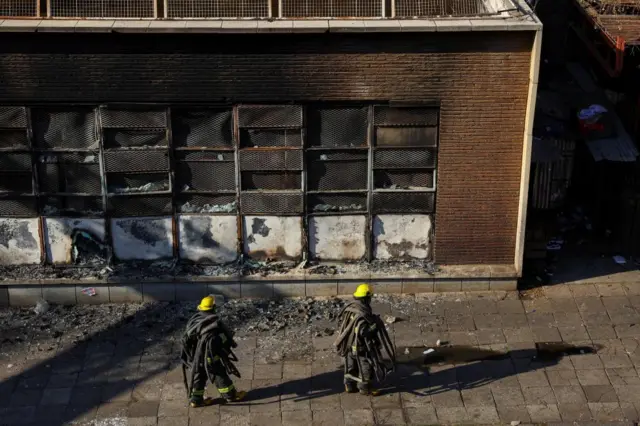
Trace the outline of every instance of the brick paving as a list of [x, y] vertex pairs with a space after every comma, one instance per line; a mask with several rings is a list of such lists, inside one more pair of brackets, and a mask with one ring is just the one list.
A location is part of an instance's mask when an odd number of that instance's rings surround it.
[[[342, 393], [340, 360], [331, 353], [331, 337], [301, 336], [313, 346], [313, 360], [291, 358], [271, 364], [261, 349], [263, 338], [259, 333], [239, 335], [239, 367], [243, 378], [235, 381], [238, 387], [249, 391], [247, 402], [196, 409], [188, 408], [177, 358], [179, 347], [174, 334], [167, 334], [165, 339], [136, 339], [119, 331], [117, 324], [98, 334], [87, 344], [53, 350], [25, 363], [0, 357], [0, 425], [56, 425], [71, 424], [104, 426], [137, 425], [185, 426], [204, 425], [392, 425], [536, 423], [561, 424], [636, 424], [640, 407], [640, 296], [635, 288], [619, 284], [587, 285], [542, 288], [524, 294], [497, 292], [407, 296], [402, 304], [375, 302], [376, 312], [397, 316], [399, 321], [388, 327], [404, 363], [384, 386], [384, 394], [374, 398]], [[450, 345], [437, 350], [443, 360], [423, 367], [413, 355], [421, 350], [413, 349], [405, 357], [405, 348], [434, 344], [438, 338]], [[598, 348], [595, 353], [552, 354], [543, 358], [535, 349], [537, 343], [561, 342], [583, 348]], [[503, 355], [478, 361], [485, 353]]]

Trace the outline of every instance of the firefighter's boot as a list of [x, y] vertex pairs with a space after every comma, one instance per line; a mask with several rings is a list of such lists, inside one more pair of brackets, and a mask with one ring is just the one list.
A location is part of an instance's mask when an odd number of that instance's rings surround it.
[[203, 407], [210, 406], [214, 404], [214, 400], [211, 398], [204, 398], [204, 390], [193, 390], [190, 399], [189, 405], [193, 408]]

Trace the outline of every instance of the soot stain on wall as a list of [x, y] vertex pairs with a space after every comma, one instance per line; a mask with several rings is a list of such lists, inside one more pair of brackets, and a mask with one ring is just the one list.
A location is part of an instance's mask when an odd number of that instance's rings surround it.
[[29, 231], [28, 223], [16, 221], [5, 221], [0, 224], [0, 245], [9, 248], [9, 243], [11, 240], [15, 240], [16, 247], [20, 249], [31, 249], [37, 246], [37, 242], [33, 235]]

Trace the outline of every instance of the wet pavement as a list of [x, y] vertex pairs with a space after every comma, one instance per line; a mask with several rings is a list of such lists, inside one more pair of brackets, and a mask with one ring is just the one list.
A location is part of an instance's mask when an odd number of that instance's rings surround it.
[[[114, 305], [55, 307], [38, 316], [30, 309], [0, 309], [0, 424], [41, 425], [74, 424], [104, 426], [147, 425], [387, 425], [552, 423], [581, 424], [634, 424], [640, 408], [640, 376], [636, 368], [640, 363], [640, 286], [617, 284], [555, 286], [522, 293], [458, 293], [376, 297], [374, 310], [389, 321], [388, 328], [397, 348], [399, 363], [395, 373], [381, 386], [383, 394], [375, 398], [343, 393], [341, 363], [332, 350], [335, 314], [343, 304], [340, 300], [269, 302], [233, 302], [222, 310], [238, 334], [241, 379], [235, 380], [237, 387], [249, 391], [246, 402], [195, 409], [188, 408], [178, 356], [180, 333], [196, 303]], [[436, 350], [425, 358], [422, 353], [427, 346]], [[207, 391], [215, 397], [213, 386]]]

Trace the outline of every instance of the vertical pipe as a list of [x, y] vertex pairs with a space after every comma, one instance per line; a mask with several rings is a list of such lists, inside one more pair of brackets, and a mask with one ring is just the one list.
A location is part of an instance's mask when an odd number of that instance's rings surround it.
[[177, 221], [177, 209], [176, 194], [177, 194], [175, 178], [175, 164], [172, 133], [171, 112], [171, 107], [167, 107], [165, 111], [166, 117], [166, 131], [169, 166], [169, 181], [171, 197], [171, 218], [173, 242], [173, 256], [174, 260], [179, 260], [179, 237]]
[[386, 0], [380, 0], [381, 2], [381, 18], [385, 18], [386, 16]]
[[282, 18], [283, 16], [283, 12], [282, 1], [284, 0], [278, 0], [278, 17]]
[[302, 261], [304, 262], [308, 260], [310, 255], [309, 250], [309, 218], [307, 210], [307, 180], [306, 149], [306, 133], [307, 125], [306, 120], [308, 116], [306, 115], [307, 108], [302, 105], [302, 125], [301, 134], [302, 144], [300, 148], [301, 150], [302, 163], [301, 178], [302, 201], [303, 207], [302, 212]]
[[104, 242], [108, 250], [107, 257], [107, 264], [110, 265], [113, 263], [113, 243], [111, 235], [111, 219], [109, 213], [109, 203], [106, 175], [106, 171], [103, 154], [104, 154], [104, 137], [101, 119], [101, 111], [102, 107], [94, 108], [94, 117], [96, 125], [96, 137], [98, 140], [99, 154], [98, 154], [102, 192], [104, 219], [105, 233]]
[[52, 15], [51, 0], [47, 0], [46, 5], [47, 10], [46, 10], [48, 19], [49, 17], [50, 19]]
[[367, 183], [367, 212], [366, 245], [366, 251], [367, 261], [370, 262], [373, 260], [374, 241], [373, 228], [373, 216], [372, 212], [373, 202], [373, 197], [372, 193], [373, 189], [373, 152], [374, 130], [374, 106], [369, 105], [368, 110], [367, 143], [368, 148]]
[[394, 18], [396, 17], [396, 3], [395, 5], [396, 0], [391, 0], [391, 17]]
[[45, 218], [39, 213], [43, 210], [40, 207], [40, 201], [38, 196], [39, 192], [39, 184], [37, 162], [37, 155], [34, 156], [33, 143], [33, 130], [31, 112], [30, 108], [25, 107], [26, 125], [28, 147], [31, 159], [32, 173], [31, 180], [32, 178], [32, 196], [35, 200], [36, 209], [36, 213], [38, 216], [38, 236], [40, 244], [40, 263], [43, 264], [46, 262], [46, 253], [44, 233], [45, 223]]
[[242, 228], [243, 230], [241, 210], [241, 198], [240, 196], [241, 182], [239, 154], [240, 140], [239, 130], [238, 107], [233, 105], [232, 110], [232, 119], [233, 139], [234, 153], [235, 173], [236, 195], [236, 206], [237, 228], [237, 252], [242, 258], [243, 254], [243, 235]]
[[163, 14], [165, 18], [167, 18], [169, 17], [168, 12], [168, 0], [163, 0], [164, 12]]
[[263, 1], [267, 1], [268, 9], [268, 17], [271, 18], [273, 17], [273, 12], [272, 1], [270, 0], [261, 0]]

